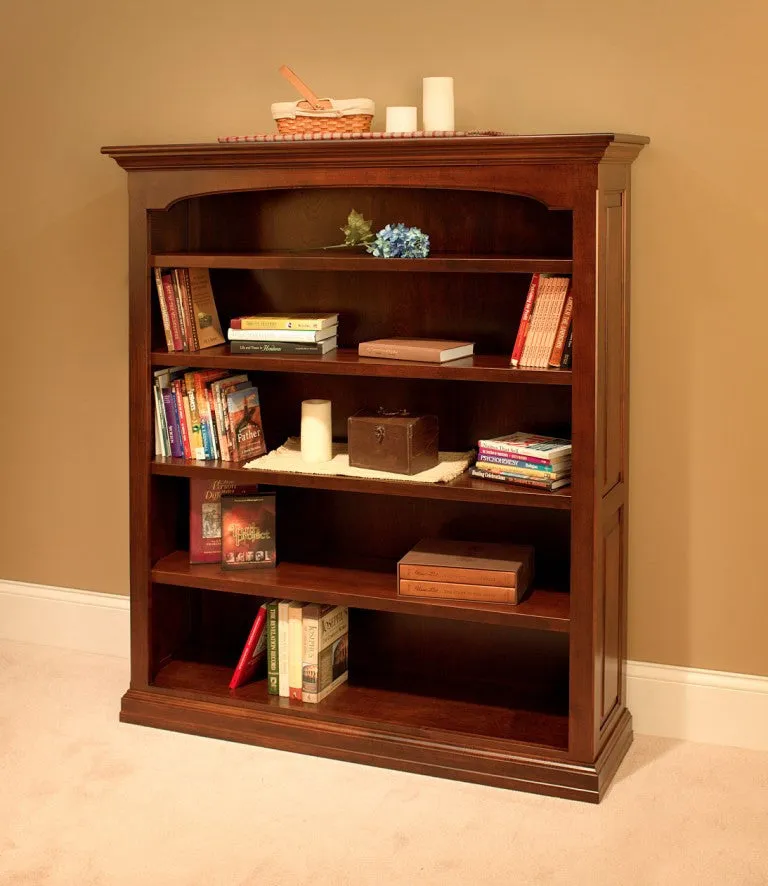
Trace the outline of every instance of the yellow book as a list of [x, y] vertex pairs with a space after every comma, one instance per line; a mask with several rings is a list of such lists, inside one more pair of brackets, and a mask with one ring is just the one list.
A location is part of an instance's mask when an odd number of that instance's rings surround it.
[[295, 330], [318, 331], [337, 325], [338, 321], [338, 313], [297, 313], [290, 315], [282, 315], [274, 313], [266, 313], [257, 315], [233, 318], [230, 325], [232, 329], [251, 330]]

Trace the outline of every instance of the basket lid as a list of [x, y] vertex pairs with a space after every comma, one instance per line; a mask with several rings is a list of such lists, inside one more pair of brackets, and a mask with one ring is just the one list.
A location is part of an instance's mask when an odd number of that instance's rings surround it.
[[301, 102], [297, 101], [289, 102], [279, 102], [271, 104], [271, 111], [274, 119], [304, 117], [324, 118], [363, 114], [373, 116], [375, 109], [374, 101], [366, 98], [355, 98], [351, 99], [326, 99], [331, 102], [332, 107], [328, 109], [314, 110], [305, 110], [298, 107]]

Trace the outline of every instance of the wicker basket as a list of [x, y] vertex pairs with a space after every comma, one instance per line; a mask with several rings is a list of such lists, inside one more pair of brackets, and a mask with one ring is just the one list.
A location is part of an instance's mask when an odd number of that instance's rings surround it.
[[375, 108], [372, 100], [361, 98], [344, 100], [328, 100], [332, 107], [325, 109], [313, 109], [306, 101], [273, 103], [271, 107], [272, 115], [276, 122], [279, 134], [298, 134], [315, 132], [332, 133], [361, 133], [370, 131]]

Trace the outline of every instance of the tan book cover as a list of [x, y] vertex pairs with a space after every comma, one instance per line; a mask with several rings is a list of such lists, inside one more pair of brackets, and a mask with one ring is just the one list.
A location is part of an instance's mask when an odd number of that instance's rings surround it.
[[532, 314], [529, 328], [520, 362], [521, 367], [532, 367], [534, 363], [534, 357], [537, 352], [543, 328], [544, 318], [548, 310], [552, 291], [552, 276], [541, 274], [538, 291]]
[[433, 598], [449, 600], [463, 600], [469, 602], [479, 602], [513, 604], [519, 603], [523, 595], [518, 595], [517, 589], [512, 587], [496, 587], [489, 585], [478, 585], [440, 581], [425, 581], [401, 579], [398, 586], [398, 593], [403, 596]]
[[202, 349], [225, 343], [215, 303], [210, 280], [209, 270], [205, 268], [188, 268], [190, 294], [194, 312], [194, 322], [199, 348]]
[[440, 363], [473, 355], [474, 343], [461, 341], [425, 339], [388, 338], [359, 343], [358, 352], [360, 356]]
[[519, 594], [524, 593], [533, 577], [534, 550], [532, 546], [484, 542], [471, 542], [440, 539], [423, 539], [400, 560], [398, 566], [398, 580], [409, 580], [478, 585], [516, 589]]
[[542, 336], [540, 349], [536, 363], [537, 368], [547, 368], [563, 310], [570, 282], [569, 278], [558, 277], [553, 297], [550, 303], [550, 309], [546, 319], [546, 324]]

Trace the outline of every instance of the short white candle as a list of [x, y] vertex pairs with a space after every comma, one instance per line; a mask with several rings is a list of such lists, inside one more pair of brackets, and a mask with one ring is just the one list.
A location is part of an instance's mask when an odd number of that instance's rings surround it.
[[454, 110], [454, 82], [452, 77], [424, 77], [423, 82], [423, 129], [427, 131], [455, 131]]
[[417, 108], [408, 106], [388, 106], [386, 109], [386, 132], [415, 132], [417, 129]]
[[332, 460], [332, 438], [331, 401], [320, 399], [302, 400], [301, 425], [301, 450], [302, 460], [308, 463], [326, 462]]

